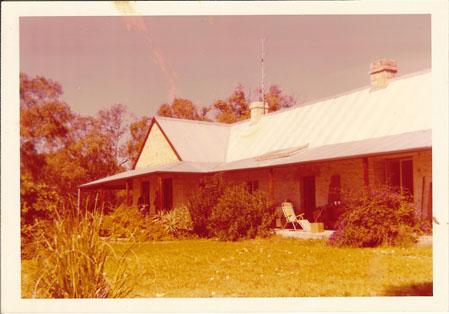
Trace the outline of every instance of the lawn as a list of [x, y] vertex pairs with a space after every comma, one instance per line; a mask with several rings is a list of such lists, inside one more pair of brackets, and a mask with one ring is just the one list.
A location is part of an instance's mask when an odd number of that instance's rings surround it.
[[[432, 247], [356, 249], [328, 247], [324, 241], [301, 240], [273, 237], [268, 239], [261, 239], [236, 242], [224, 242], [212, 240], [189, 240], [146, 242], [133, 244], [133, 252], [128, 259], [133, 289], [129, 297], [296, 297], [329, 296], [372, 296], [395, 295], [432, 295]], [[37, 266], [33, 260], [22, 261], [22, 297], [31, 297], [35, 281], [33, 273]], [[130, 244], [122, 242], [109, 242], [119, 252], [128, 248]], [[107, 273], [112, 272], [116, 265], [111, 261], [107, 266]]]

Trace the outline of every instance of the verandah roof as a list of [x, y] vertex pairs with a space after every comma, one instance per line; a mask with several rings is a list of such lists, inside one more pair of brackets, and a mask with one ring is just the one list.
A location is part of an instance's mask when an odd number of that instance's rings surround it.
[[389, 153], [402, 152], [424, 149], [429, 149], [432, 147], [431, 130], [424, 130], [357, 141], [327, 145], [316, 147], [300, 147], [296, 150], [290, 150], [288, 154], [282, 155], [280, 151], [275, 153], [272, 158], [260, 158], [261, 156], [226, 163], [212, 162], [198, 162], [184, 161], [147, 168], [131, 170], [84, 184], [79, 187], [83, 189], [98, 188], [104, 186], [112, 186], [121, 187], [120, 183], [127, 179], [157, 173], [213, 173], [217, 172], [270, 167], [310, 162], [350, 158]]

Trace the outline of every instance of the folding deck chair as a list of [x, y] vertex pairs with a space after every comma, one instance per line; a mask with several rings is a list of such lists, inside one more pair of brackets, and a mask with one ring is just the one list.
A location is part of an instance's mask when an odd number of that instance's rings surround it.
[[295, 213], [292, 204], [288, 202], [283, 202], [281, 206], [284, 215], [286, 220], [286, 222], [283, 227], [284, 229], [288, 222], [292, 224], [295, 231], [297, 230], [296, 225], [294, 224], [298, 224], [304, 231], [311, 232], [311, 226], [310, 222], [306, 219], [304, 219], [304, 213], [303, 213], [299, 215], [295, 215]]

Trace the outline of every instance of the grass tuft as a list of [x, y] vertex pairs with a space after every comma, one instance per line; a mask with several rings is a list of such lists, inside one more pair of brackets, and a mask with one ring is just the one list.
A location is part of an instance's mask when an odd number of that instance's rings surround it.
[[[125, 297], [131, 292], [132, 281], [127, 272], [127, 263], [126, 259], [132, 248], [132, 244], [118, 255], [112, 246], [101, 240], [99, 234], [103, 217], [99, 212], [85, 212], [84, 214], [72, 212], [64, 215], [58, 214], [47, 235], [40, 241], [40, 245], [37, 251], [37, 266], [36, 270], [40, 273], [34, 286], [32, 298], [114, 298]], [[106, 265], [109, 259], [116, 260], [116, 269], [106, 269]]]

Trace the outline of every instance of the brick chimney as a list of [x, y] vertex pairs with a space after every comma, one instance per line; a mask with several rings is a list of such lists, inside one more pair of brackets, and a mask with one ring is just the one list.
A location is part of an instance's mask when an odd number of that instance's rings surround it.
[[258, 102], [252, 102], [249, 107], [250, 110], [251, 124], [254, 124], [258, 122], [264, 113], [268, 112], [268, 108], [266, 104], [264, 109], [264, 103], [260, 101], [256, 101]]
[[395, 60], [391, 59], [382, 58], [375, 61], [371, 63], [370, 68], [370, 74], [371, 86], [373, 90], [380, 89], [387, 87], [390, 81], [395, 78], [396, 74], [398, 70], [397, 65]]

